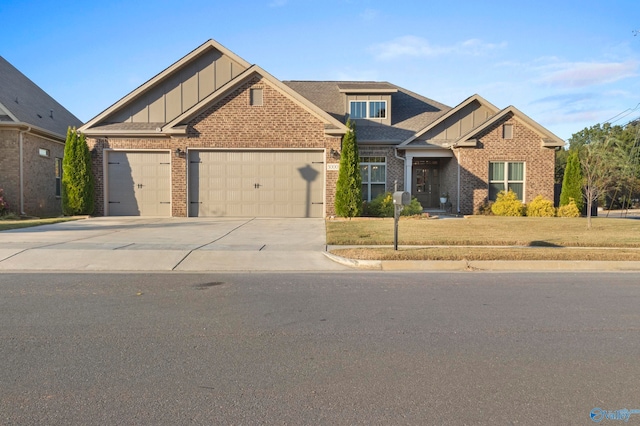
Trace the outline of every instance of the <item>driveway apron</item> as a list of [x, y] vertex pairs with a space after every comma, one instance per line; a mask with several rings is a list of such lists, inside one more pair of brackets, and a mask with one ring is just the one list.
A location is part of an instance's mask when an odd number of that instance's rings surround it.
[[221, 218], [150, 218], [128, 217], [100, 217], [36, 227], [0, 232], [0, 270], [93, 271], [313, 271], [350, 269], [326, 259], [322, 253], [325, 249], [325, 224], [323, 219]]

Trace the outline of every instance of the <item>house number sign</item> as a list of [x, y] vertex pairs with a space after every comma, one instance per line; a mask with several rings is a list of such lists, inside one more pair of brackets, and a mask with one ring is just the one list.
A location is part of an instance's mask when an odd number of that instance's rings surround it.
[[330, 171], [338, 171], [339, 169], [339, 163], [327, 163], [327, 170]]

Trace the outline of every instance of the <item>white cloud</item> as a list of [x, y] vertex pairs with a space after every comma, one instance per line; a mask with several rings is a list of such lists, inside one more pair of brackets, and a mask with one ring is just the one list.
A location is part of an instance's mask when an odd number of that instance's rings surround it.
[[550, 65], [540, 68], [544, 72], [537, 82], [549, 85], [576, 88], [610, 83], [630, 77], [637, 76], [638, 65], [638, 61], [628, 61], [626, 62], [569, 62]]
[[484, 42], [478, 39], [469, 39], [452, 45], [444, 46], [433, 45], [426, 39], [415, 36], [403, 36], [390, 41], [374, 45], [369, 47], [369, 51], [373, 53], [377, 60], [388, 60], [395, 59], [399, 57], [430, 57], [448, 54], [453, 54], [471, 56], [480, 56], [506, 47], [507, 43], [503, 42], [497, 44]]

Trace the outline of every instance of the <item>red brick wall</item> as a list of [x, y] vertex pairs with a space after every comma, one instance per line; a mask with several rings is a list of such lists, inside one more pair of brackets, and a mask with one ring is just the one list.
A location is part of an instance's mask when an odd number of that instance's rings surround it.
[[0, 130], [0, 188], [3, 189], [4, 199], [8, 202], [10, 211], [19, 213], [19, 151], [18, 130]]
[[[55, 173], [55, 159], [64, 157], [64, 145], [38, 136], [30, 133], [23, 133], [23, 173], [24, 213], [30, 216], [43, 217], [60, 215], [62, 213], [61, 200], [55, 193], [56, 186]], [[0, 134], [0, 186], [4, 191], [12, 212], [20, 214], [20, 175], [19, 130], [2, 130]], [[49, 157], [44, 157], [39, 155], [40, 148], [49, 150]]]
[[[102, 150], [106, 148], [119, 149], [170, 149], [172, 153], [177, 149], [219, 148], [266, 149], [274, 148], [309, 149], [326, 149], [326, 162], [333, 163], [340, 162], [330, 156], [330, 148], [340, 149], [340, 137], [327, 137], [324, 132], [324, 123], [263, 79], [255, 77], [230, 93], [214, 105], [201, 112], [189, 123], [186, 137], [169, 139], [165, 138], [150, 139], [118, 138], [88, 139], [89, 149], [97, 148], [92, 161], [96, 177], [96, 214], [104, 214], [103, 154]], [[186, 159], [177, 157], [172, 154], [172, 216], [187, 216], [187, 194]], [[334, 215], [335, 185], [338, 171], [326, 171], [326, 199], [325, 206], [327, 215]], [[263, 88], [263, 106], [249, 106], [249, 93], [251, 88]]]
[[[554, 169], [555, 157], [553, 148], [542, 148], [541, 136], [511, 114], [485, 131], [479, 138], [477, 148], [458, 148], [453, 151], [461, 165], [461, 214], [471, 214], [488, 199], [488, 184], [489, 162], [496, 161], [512, 161], [525, 163], [525, 202], [529, 202], [538, 195], [542, 195], [546, 198], [553, 200]], [[502, 125], [506, 123], [513, 124], [513, 139], [507, 140], [502, 138]]]

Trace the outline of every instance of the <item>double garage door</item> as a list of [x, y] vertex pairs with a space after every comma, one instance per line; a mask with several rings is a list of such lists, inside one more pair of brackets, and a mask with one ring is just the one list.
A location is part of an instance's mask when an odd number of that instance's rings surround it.
[[324, 156], [322, 151], [189, 151], [188, 189], [189, 216], [275, 217], [323, 217], [324, 169]]
[[[202, 216], [264, 217], [323, 217], [324, 171], [324, 155], [322, 151], [189, 151], [188, 162], [188, 215], [193, 217]], [[171, 157], [169, 152], [137, 152], [111, 151], [107, 154], [107, 215], [171, 216]]]

